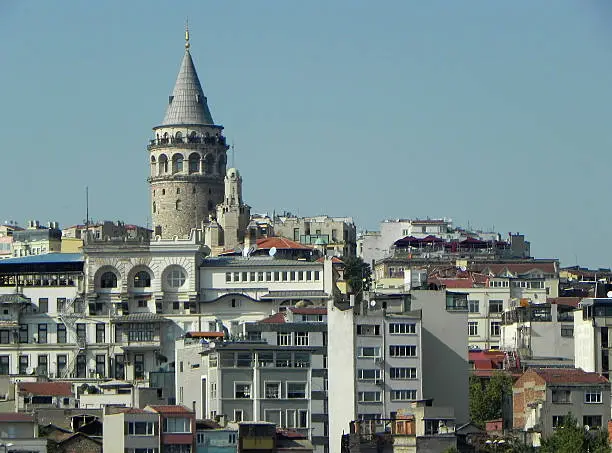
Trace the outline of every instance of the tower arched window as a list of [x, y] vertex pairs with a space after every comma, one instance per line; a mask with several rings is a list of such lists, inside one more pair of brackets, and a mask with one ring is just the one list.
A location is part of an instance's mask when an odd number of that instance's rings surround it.
[[175, 141], [178, 143], [182, 143], [183, 141], [182, 133], [179, 130], [175, 135]]
[[205, 158], [205, 167], [204, 169], [206, 174], [212, 174], [214, 169], [214, 158], [212, 154], [208, 154]]
[[156, 202], [153, 202], [152, 207], [152, 212], [155, 213], [156, 213]]
[[196, 153], [192, 153], [189, 157], [188, 170], [190, 174], [195, 173], [199, 173], [200, 155]]
[[151, 278], [149, 273], [145, 271], [140, 271], [135, 274], [133, 284], [135, 288], [143, 288], [150, 287], [151, 285]]
[[117, 277], [114, 272], [108, 271], [104, 273], [103, 273], [100, 279], [100, 287], [103, 288], [116, 288], [117, 286]]
[[172, 173], [178, 173], [183, 171], [183, 156], [180, 154], [175, 154], [172, 158]]
[[166, 155], [162, 153], [159, 157], [158, 166], [158, 174], [160, 175], [164, 174], [168, 172], [168, 159]]
[[180, 200], [176, 200], [175, 205], [177, 211], [181, 210], [182, 204], [181, 200], [179, 199]]

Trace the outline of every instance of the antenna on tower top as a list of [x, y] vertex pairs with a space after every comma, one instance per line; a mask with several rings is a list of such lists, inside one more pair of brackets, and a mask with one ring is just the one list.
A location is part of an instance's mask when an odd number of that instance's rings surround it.
[[185, 30], [185, 48], [188, 49], [190, 48], [190, 44], [189, 39], [190, 39], [189, 34], [188, 22], [188, 18], [186, 19]]
[[232, 143], [231, 147], [232, 155], [232, 165], [231, 163], [232, 168], [235, 168], [235, 144], [233, 140]]

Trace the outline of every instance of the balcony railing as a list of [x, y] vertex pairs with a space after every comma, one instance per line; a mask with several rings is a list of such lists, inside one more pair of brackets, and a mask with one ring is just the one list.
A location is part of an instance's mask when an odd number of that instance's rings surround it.
[[198, 136], [176, 137], [162, 137], [150, 140], [149, 148], [173, 146], [180, 147], [197, 147], [203, 144], [206, 145], [221, 145], [226, 146], [226, 138], [220, 134], [216, 136]]

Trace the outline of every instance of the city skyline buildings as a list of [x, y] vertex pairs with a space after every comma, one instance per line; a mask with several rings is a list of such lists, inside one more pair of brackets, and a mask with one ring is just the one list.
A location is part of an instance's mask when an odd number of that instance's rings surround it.
[[[6, 1], [0, 8], [2, 48], [7, 68], [0, 77], [7, 90], [2, 114], [6, 168], [20, 168], [4, 180], [20, 191], [5, 200], [2, 220], [53, 219], [67, 225], [84, 219], [84, 186], [89, 186], [92, 217], [146, 224], [148, 216], [146, 148], [151, 124], [159, 124], [166, 101], [160, 93], [169, 93], [176, 75], [185, 14], [190, 14], [194, 60], [216, 119], [225, 125], [236, 152], [227, 156], [241, 171], [245, 181], [245, 199], [256, 211], [290, 210], [299, 215], [351, 215], [362, 229], [374, 229], [382, 218], [451, 216], [457, 224], [524, 232], [532, 243], [534, 257], [559, 257], [564, 265], [609, 266], [604, 240], [607, 217], [594, 194], [606, 192], [607, 136], [605, 129], [609, 100], [606, 32], [599, 21], [611, 13], [605, 5], [575, 6], [563, 1], [550, 9], [521, 2], [508, 5], [482, 5], [473, 11], [437, 2], [424, 6], [389, 2], [384, 11], [372, 11], [363, 4], [326, 5], [319, 11], [294, 10], [274, 1], [262, 7], [187, 4], [179, 12], [140, 3], [49, 7], [42, 2], [26, 5]], [[369, 23], [367, 38], [356, 33], [363, 23]], [[270, 190], [271, 184], [292, 185], [290, 190]], [[56, 202], [45, 201], [53, 187]], [[313, 24], [322, 32], [313, 37]]]

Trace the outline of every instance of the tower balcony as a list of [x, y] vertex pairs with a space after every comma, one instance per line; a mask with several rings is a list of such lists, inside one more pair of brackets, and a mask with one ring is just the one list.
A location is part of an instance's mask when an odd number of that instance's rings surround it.
[[210, 146], [219, 145], [224, 146], [226, 150], [230, 148], [229, 147], [226, 142], [226, 138], [222, 135], [208, 136], [204, 136], [190, 135], [192, 136], [181, 137], [174, 137], [170, 136], [166, 137], [159, 137], [151, 140], [147, 148], [149, 151], [155, 149], [172, 147], [188, 149], [197, 149], [202, 147], [202, 145], [206, 145]]

